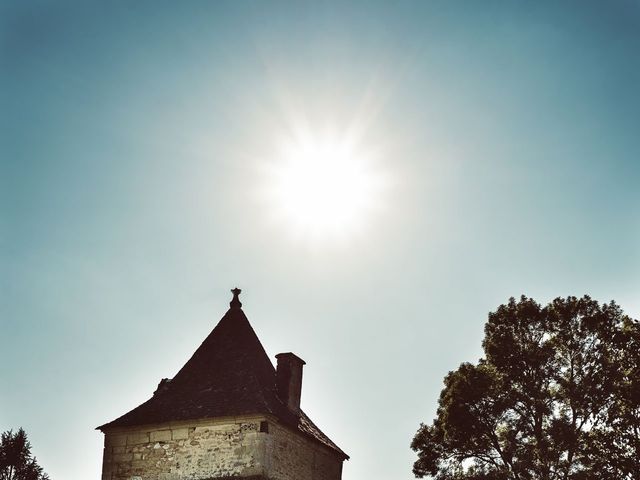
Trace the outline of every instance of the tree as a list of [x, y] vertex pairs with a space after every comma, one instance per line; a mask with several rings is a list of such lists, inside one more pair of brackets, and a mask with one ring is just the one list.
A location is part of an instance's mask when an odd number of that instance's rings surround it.
[[601, 305], [587, 296], [558, 298], [544, 307], [523, 295], [518, 302], [513, 298], [488, 316], [483, 344], [484, 356], [477, 364], [465, 363], [445, 377], [435, 420], [429, 425], [421, 424], [411, 444], [419, 457], [412, 468], [416, 477], [432, 476], [438, 480], [623, 480], [640, 479], [640, 323], [626, 316], [614, 302]]
[[24, 431], [21, 427], [15, 434], [10, 430], [1, 434], [0, 441], [0, 480], [49, 480], [49, 477], [37, 463], [36, 458], [31, 456], [31, 446]]

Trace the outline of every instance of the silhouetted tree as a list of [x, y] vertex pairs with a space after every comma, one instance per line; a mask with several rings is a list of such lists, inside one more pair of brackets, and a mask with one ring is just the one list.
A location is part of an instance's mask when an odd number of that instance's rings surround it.
[[10, 430], [2, 433], [0, 440], [0, 480], [49, 480], [48, 474], [43, 473], [43, 469], [37, 463], [36, 458], [31, 456], [31, 446], [27, 439], [25, 431], [21, 428], [15, 434]]
[[640, 323], [627, 317], [614, 302], [602, 306], [587, 296], [558, 298], [544, 308], [524, 295], [518, 302], [513, 298], [488, 316], [483, 344], [485, 356], [476, 364], [465, 363], [446, 376], [435, 420], [429, 425], [421, 424], [410, 447], [419, 454], [412, 470], [417, 477], [432, 476], [439, 480], [605, 480], [640, 479]]

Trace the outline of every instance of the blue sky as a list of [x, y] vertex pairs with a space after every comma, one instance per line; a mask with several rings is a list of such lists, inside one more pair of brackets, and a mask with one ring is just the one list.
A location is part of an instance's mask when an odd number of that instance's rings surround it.
[[[478, 359], [486, 314], [511, 297], [525, 293], [544, 303], [557, 296], [589, 294], [600, 301], [616, 300], [632, 317], [640, 318], [640, 55], [640, 4], [636, 1], [592, 2], [112, 2], [105, 4], [50, 2], [4, 2], [0, 8], [0, 214], [0, 317], [2, 337], [0, 380], [0, 429], [25, 427], [42, 464], [55, 480], [99, 478], [103, 435], [93, 430], [148, 398], [161, 378], [173, 376], [226, 311], [232, 286], [242, 287], [244, 309], [270, 355], [291, 350], [306, 360], [302, 404], [313, 420], [352, 457], [343, 470], [345, 480], [410, 479], [413, 456], [408, 444], [421, 421], [431, 421], [444, 375], [462, 362]], [[284, 224], [271, 222], [272, 211], [257, 193], [265, 188], [262, 168], [279, 132], [292, 122], [303, 122], [311, 130], [345, 130], [356, 118], [362, 126], [362, 145], [377, 152], [375, 167], [392, 181], [364, 231], [339, 243], [310, 244], [294, 239]]]

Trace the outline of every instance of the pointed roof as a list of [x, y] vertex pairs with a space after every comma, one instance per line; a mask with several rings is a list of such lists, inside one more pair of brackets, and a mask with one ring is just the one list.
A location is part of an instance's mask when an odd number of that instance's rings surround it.
[[128, 427], [177, 421], [256, 414], [269, 414], [275, 416], [283, 423], [333, 450], [345, 459], [350, 458], [338, 447], [302, 412], [298, 415], [287, 407], [276, 394], [276, 372], [263, 347], [243, 311], [238, 297], [240, 289], [233, 289], [234, 297], [230, 304], [230, 308], [213, 330], [173, 379], [162, 381], [150, 399], [117, 419], [98, 427], [102, 432], [117, 427]]

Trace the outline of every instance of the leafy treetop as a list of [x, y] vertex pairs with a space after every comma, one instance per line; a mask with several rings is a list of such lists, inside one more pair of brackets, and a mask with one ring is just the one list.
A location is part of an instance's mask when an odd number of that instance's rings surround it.
[[438, 480], [571, 480], [638, 479], [640, 470], [640, 323], [627, 317], [614, 302], [601, 305], [587, 296], [558, 298], [544, 307], [523, 295], [518, 302], [513, 298], [488, 316], [483, 344], [485, 356], [477, 364], [465, 363], [445, 377], [436, 417], [431, 425], [421, 424], [410, 447], [419, 454], [412, 470], [417, 477], [431, 476]]

